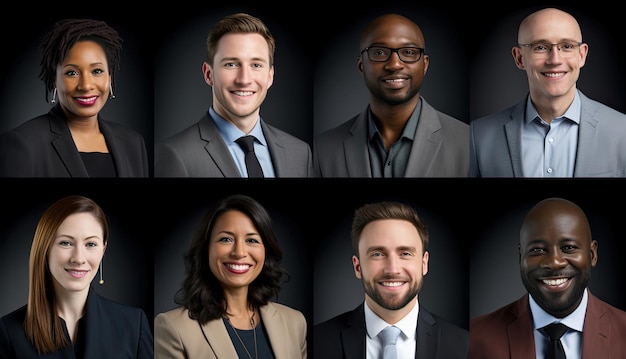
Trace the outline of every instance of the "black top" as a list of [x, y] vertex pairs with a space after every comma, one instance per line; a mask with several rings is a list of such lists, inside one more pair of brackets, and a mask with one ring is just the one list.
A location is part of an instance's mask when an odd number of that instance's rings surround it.
[[80, 155], [90, 177], [117, 177], [117, 174], [114, 163], [113, 158], [110, 153], [92, 152], [80, 152]]
[[228, 319], [224, 318], [223, 320], [229, 335], [238, 355], [238, 357], [243, 359], [252, 357], [252, 359], [256, 359], [255, 350], [255, 340], [254, 336], [256, 330], [256, 349], [258, 352], [258, 359], [273, 359], [275, 358], [263, 324], [261, 322], [255, 329], [245, 330], [237, 329], [231, 326]]

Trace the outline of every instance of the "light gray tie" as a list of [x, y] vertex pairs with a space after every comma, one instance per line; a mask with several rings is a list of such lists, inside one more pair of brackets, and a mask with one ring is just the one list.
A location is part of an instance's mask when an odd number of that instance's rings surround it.
[[396, 342], [401, 331], [398, 327], [390, 326], [379, 332], [383, 342], [383, 359], [397, 359], [396, 348]]

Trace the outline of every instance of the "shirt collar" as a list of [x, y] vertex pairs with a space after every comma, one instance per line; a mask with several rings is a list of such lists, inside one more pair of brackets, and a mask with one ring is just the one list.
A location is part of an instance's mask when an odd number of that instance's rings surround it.
[[[419, 98], [418, 103], [404, 127], [403, 131], [400, 138], [405, 138], [413, 140], [415, 135], [416, 130], [420, 116], [422, 107], [422, 100], [423, 99]], [[369, 139], [372, 140], [376, 135], [380, 136], [378, 129], [373, 119], [373, 116], [371, 112], [371, 108], [368, 106], [367, 116], [368, 120], [368, 129]]]
[[[419, 303], [417, 299], [414, 302], [415, 304], [409, 313], [398, 322], [393, 325], [400, 329], [405, 337], [410, 338], [415, 338], [415, 334], [417, 326], [417, 322], [419, 310]], [[367, 335], [371, 338], [376, 337], [382, 330], [391, 325], [374, 313], [365, 300], [364, 307]]]
[[[228, 145], [229, 144], [233, 144], [235, 140], [242, 136], [247, 135], [234, 125], [226, 120], [216, 113], [212, 106], [210, 107], [209, 112], [210, 117], [212, 118], [220, 133]], [[266, 141], [263, 134], [261, 126], [261, 118], [259, 118], [249, 135], [253, 135], [262, 145], [266, 146]]]
[[534, 327], [536, 330], [554, 322], [559, 322], [568, 326], [570, 328], [582, 332], [583, 328], [586, 309], [587, 308], [588, 296], [587, 289], [584, 290], [582, 299], [578, 307], [569, 315], [563, 318], [555, 318], [540, 307], [529, 293], [529, 303], [532, 314]]
[[[581, 103], [580, 95], [577, 89], [573, 102], [566, 111], [562, 117], [567, 118], [572, 121], [578, 124], [580, 123]], [[525, 116], [525, 124], [529, 124], [531, 122], [536, 118], [540, 118], [538, 113], [534, 105], [531, 100], [530, 95], [527, 98]]]

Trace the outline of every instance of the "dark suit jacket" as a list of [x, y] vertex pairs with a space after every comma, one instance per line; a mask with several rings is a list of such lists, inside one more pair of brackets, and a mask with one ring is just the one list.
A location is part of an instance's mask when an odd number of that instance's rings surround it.
[[[153, 359], [154, 348], [153, 337], [147, 318], [143, 310], [118, 303], [102, 297], [90, 290], [87, 302], [84, 319], [85, 331], [85, 359]], [[69, 345], [64, 350], [43, 356], [38, 356], [37, 352], [26, 336], [23, 324], [26, 313], [26, 305], [4, 316], [0, 321], [0, 359], [28, 359], [32, 358], [67, 359], [76, 359], [73, 346]]]
[[[596, 101], [590, 99], [579, 91], [581, 102], [581, 112], [578, 141], [574, 171], [574, 177], [626, 177], [626, 115]], [[524, 177], [522, 167], [521, 131], [524, 120], [525, 110], [527, 97], [516, 105], [501, 112], [470, 121], [470, 177]]]
[[[421, 97], [422, 108], [404, 177], [467, 177], [469, 172], [469, 125], [461, 121], [436, 110]], [[315, 137], [313, 147], [315, 168], [320, 177], [372, 177], [368, 148], [368, 106], [366, 110], [346, 122]]]
[[[56, 105], [48, 113], [30, 120], [0, 135], [0, 177], [88, 177], [88, 174], [73, 140], [63, 112], [60, 105]], [[149, 177], [149, 165], [146, 147], [142, 135], [117, 123], [105, 121], [98, 115], [99, 127], [105, 138], [109, 150], [113, 158], [117, 172], [119, 177]]]
[[[314, 326], [313, 340], [314, 346], [314, 358], [325, 359], [366, 359], [366, 327], [363, 303], [356, 308]], [[441, 359], [467, 358], [469, 350], [469, 336], [468, 331], [451, 323], [428, 311], [420, 304], [418, 318], [417, 331], [416, 358]]]
[[[217, 127], [207, 112], [199, 121], [155, 146], [155, 177], [223, 177], [232, 178], [241, 176], [233, 158], [219, 132]], [[268, 145], [276, 177], [315, 177], [310, 147], [308, 143], [275, 127], [268, 124], [261, 120], [261, 127]]]
[[[535, 358], [535, 349], [532, 315], [527, 294], [519, 299], [491, 313], [474, 318], [470, 322], [470, 358], [475, 359], [520, 359]], [[587, 309], [583, 328], [582, 345], [582, 359], [611, 358], [626, 358], [626, 312], [614, 307], [592, 295], [589, 290]]]

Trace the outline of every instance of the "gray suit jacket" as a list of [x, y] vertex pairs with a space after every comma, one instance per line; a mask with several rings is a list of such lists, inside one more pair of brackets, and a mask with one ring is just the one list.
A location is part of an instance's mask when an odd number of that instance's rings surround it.
[[[154, 322], [155, 359], [228, 359], [237, 358], [237, 354], [222, 319], [212, 320], [202, 326], [195, 320], [190, 319], [187, 310], [180, 307], [157, 315]], [[307, 359], [307, 325], [305, 317], [301, 312], [287, 306], [274, 302], [269, 302], [266, 306], [260, 307], [260, 314], [276, 359]]]
[[[626, 115], [596, 101], [590, 99], [579, 91], [581, 99], [581, 113], [578, 142], [574, 171], [574, 177], [626, 177]], [[470, 126], [470, 177], [524, 177], [522, 167], [521, 130], [524, 119], [524, 114], [527, 98], [506, 110], [471, 121]]]
[[[217, 127], [207, 112], [199, 121], [155, 146], [155, 160], [154, 167], [155, 177], [242, 177]], [[276, 176], [277, 177], [315, 177], [310, 146], [304, 141], [264, 122], [261, 119], [261, 128], [267, 141]]]
[[[467, 177], [469, 169], [469, 126], [461, 121], [436, 110], [422, 98], [422, 110], [419, 120], [404, 177]], [[346, 122], [315, 137], [313, 146], [315, 167], [318, 174], [322, 177], [372, 177], [367, 144], [368, 138], [368, 106], [366, 110]]]

